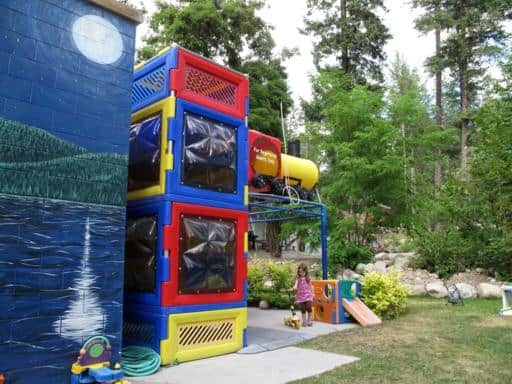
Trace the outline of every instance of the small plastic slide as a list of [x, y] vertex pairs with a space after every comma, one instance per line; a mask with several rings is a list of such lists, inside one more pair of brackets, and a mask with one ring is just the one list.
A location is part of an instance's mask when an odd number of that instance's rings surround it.
[[346, 299], [341, 300], [346, 311], [349, 312], [352, 317], [357, 320], [362, 327], [367, 327], [381, 324], [382, 323], [381, 319], [377, 316], [362, 302], [357, 298], [353, 299], [355, 300], [350, 301]]

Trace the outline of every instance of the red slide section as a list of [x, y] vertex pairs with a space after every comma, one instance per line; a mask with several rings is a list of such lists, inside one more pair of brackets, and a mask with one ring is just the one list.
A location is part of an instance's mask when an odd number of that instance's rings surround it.
[[372, 326], [381, 324], [381, 319], [377, 316], [362, 302], [356, 298], [352, 301], [348, 301], [347, 299], [343, 299], [342, 302], [345, 309], [348, 312], [359, 322], [362, 327]]

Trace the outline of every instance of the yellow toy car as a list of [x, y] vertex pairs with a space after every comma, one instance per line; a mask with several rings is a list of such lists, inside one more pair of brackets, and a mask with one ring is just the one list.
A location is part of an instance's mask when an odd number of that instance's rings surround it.
[[292, 316], [286, 317], [284, 319], [284, 325], [289, 326], [296, 329], [299, 329], [300, 327], [301, 322], [294, 309], [294, 308], [293, 304], [290, 309], [291, 309]]

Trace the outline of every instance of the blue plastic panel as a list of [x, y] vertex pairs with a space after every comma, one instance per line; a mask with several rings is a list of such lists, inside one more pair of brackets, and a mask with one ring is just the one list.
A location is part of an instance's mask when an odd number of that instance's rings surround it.
[[128, 209], [144, 205], [165, 202], [178, 202], [196, 205], [204, 205], [219, 208], [229, 209], [241, 211], [247, 211], [248, 207], [245, 205], [236, 203], [220, 201], [210, 200], [201, 197], [197, 197], [185, 196], [172, 193], [166, 193], [165, 195], [161, 195], [134, 200], [127, 201], [127, 205]]
[[170, 70], [177, 67], [178, 47], [172, 47], [165, 53], [150, 60], [143, 66], [133, 74], [132, 101], [132, 113], [144, 108], [153, 103], [170, 95]]
[[[247, 183], [248, 165], [248, 131], [245, 121], [217, 112], [183, 100], [177, 99], [176, 104], [176, 118], [171, 120], [168, 139], [174, 142], [174, 166], [172, 171], [167, 171], [166, 184], [166, 193], [167, 193], [229, 203], [233, 204], [244, 205], [244, 188]], [[198, 116], [221, 123], [223, 127], [227, 126], [232, 127], [236, 132], [236, 174], [235, 178], [236, 182], [232, 193], [225, 193], [203, 188], [198, 188], [184, 184], [184, 160], [185, 154], [184, 119], [187, 114], [192, 114]]]
[[161, 286], [162, 282], [169, 281], [169, 257], [163, 253], [163, 226], [171, 224], [171, 201], [147, 201], [147, 204], [128, 207], [127, 212], [127, 218], [157, 216], [157, 233], [156, 256], [155, 292], [135, 292], [125, 291], [125, 303], [131, 304], [136, 302], [148, 304], [157, 306], [160, 305], [161, 291]]
[[[340, 324], [349, 323], [356, 323], [355, 319], [347, 312], [346, 312], [342, 302], [343, 299], [346, 299], [352, 302], [354, 298], [350, 297], [344, 297], [342, 293], [342, 285], [340, 280], [336, 287], [337, 292], [336, 293], [337, 296], [336, 299], [339, 300], [339, 313], [338, 315]], [[361, 290], [361, 285], [359, 282], [355, 282], [356, 291], [354, 297], [359, 299]]]
[[130, 145], [128, 175], [128, 191], [146, 188], [160, 183], [161, 149], [162, 114], [158, 114], [149, 117], [139, 122], [132, 124], [130, 128]]

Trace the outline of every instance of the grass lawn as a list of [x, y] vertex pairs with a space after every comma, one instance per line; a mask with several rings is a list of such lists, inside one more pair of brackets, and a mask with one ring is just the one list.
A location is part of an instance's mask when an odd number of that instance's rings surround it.
[[396, 320], [385, 321], [382, 326], [364, 329], [360, 328], [328, 335], [303, 343], [301, 347], [360, 357], [360, 361], [339, 368], [321, 375], [295, 382], [298, 383], [412, 383], [416, 384], [429, 383], [476, 383], [480, 384], [501, 383], [512, 383], [512, 317], [504, 318], [497, 317], [498, 311], [501, 307], [501, 300], [466, 300], [464, 306], [455, 306], [447, 305], [445, 300], [426, 298], [410, 298], [406, 313]]

